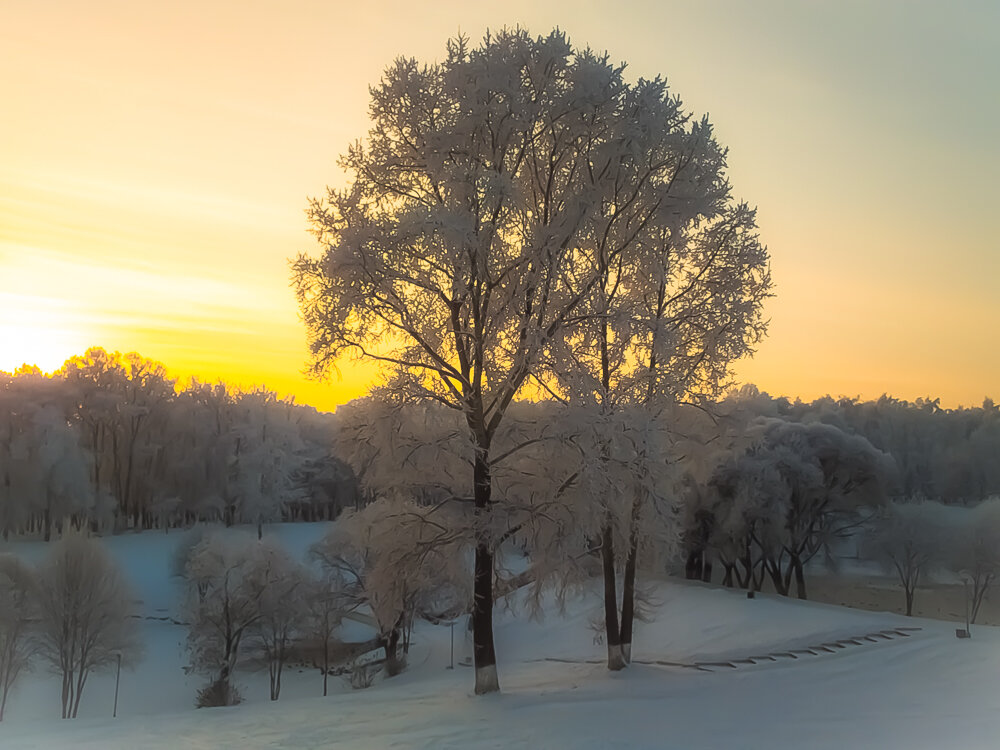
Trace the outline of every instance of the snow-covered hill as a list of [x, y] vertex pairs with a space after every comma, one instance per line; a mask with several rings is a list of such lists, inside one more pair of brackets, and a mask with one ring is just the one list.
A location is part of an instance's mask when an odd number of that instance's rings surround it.
[[[638, 662], [714, 663], [794, 649], [904, 626], [923, 628], [906, 636], [769, 661], [697, 669], [642, 663], [612, 675], [598, 663], [604, 653], [588, 624], [598, 607], [596, 592], [572, 600], [562, 614], [553, 607], [542, 621], [534, 621], [516, 607], [498, 616], [497, 641], [503, 695], [473, 697], [471, 670], [456, 663], [472, 651], [465, 631], [455, 626], [456, 668], [450, 671], [450, 629], [426, 624], [418, 626], [407, 672], [358, 692], [333, 679], [334, 694], [324, 700], [317, 671], [289, 673], [280, 702], [267, 701], [267, 673], [238, 676], [247, 703], [230, 709], [193, 710], [191, 701], [203, 678], [183, 674], [185, 628], [162, 620], [144, 620], [145, 660], [132, 673], [123, 673], [118, 718], [112, 721], [113, 675], [99, 675], [87, 687], [78, 721], [59, 721], [59, 679], [45, 674], [31, 674], [17, 687], [0, 732], [1, 748], [382, 748], [706, 748], [994, 748], [1000, 735], [996, 686], [1000, 673], [1000, 632], [976, 627], [973, 640], [956, 640], [953, 625], [764, 596], [749, 601], [740, 593], [666, 580], [655, 587], [656, 618], [638, 629], [633, 655]], [[178, 535], [141, 534], [107, 539], [108, 546], [129, 572], [149, 617], [169, 616], [179, 593], [167, 573]], [[322, 533], [322, 526], [292, 525], [267, 529], [291, 549], [302, 550]], [[37, 545], [11, 545], [28, 557], [38, 556]]]

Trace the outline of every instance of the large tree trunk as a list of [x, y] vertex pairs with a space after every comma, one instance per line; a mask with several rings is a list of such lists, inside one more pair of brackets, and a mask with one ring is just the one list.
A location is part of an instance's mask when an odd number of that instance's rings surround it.
[[796, 556], [791, 562], [795, 580], [797, 597], [802, 600], [807, 599], [806, 588], [803, 565], [800, 558]]
[[614, 559], [613, 531], [608, 517], [602, 530], [602, 541], [601, 552], [603, 568], [604, 587], [605, 633], [608, 655], [608, 669], [614, 671], [621, 670], [625, 665], [621, 647]]
[[[486, 529], [485, 518], [477, 532], [474, 568], [474, 583], [472, 615], [475, 675], [475, 693], [480, 695], [499, 691], [499, 687], [493, 631], [493, 559], [492, 542]], [[491, 486], [488, 447], [477, 448], [474, 470], [474, 497], [477, 516], [484, 516], [490, 512]]]
[[637, 530], [634, 525], [630, 535], [630, 545], [624, 573], [622, 603], [620, 633], [620, 644], [623, 661], [626, 665], [631, 662], [631, 651], [634, 622], [635, 602], [635, 586], [638, 545], [638, 537]]

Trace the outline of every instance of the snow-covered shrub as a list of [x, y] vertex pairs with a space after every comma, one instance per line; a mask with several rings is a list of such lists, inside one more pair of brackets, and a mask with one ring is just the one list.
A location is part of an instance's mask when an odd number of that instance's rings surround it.
[[345, 681], [352, 689], [357, 690], [366, 689], [372, 686], [375, 680], [382, 670], [382, 666], [369, 663], [362, 663], [354, 666], [346, 677]]
[[242, 701], [242, 696], [239, 691], [229, 680], [218, 677], [209, 683], [198, 691], [195, 704], [196, 708], [202, 708], [221, 707], [239, 705]]

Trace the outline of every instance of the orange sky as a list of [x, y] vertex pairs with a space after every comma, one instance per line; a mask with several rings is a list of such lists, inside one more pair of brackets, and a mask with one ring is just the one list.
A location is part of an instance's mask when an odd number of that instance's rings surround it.
[[539, 34], [560, 25], [576, 44], [606, 49], [636, 76], [664, 73], [692, 112], [710, 112], [721, 141], [730, 147], [730, 173], [736, 194], [758, 205], [762, 235], [771, 250], [777, 297], [770, 301], [771, 335], [738, 375], [777, 395], [940, 396], [945, 405], [978, 404], [987, 393], [1000, 399], [1000, 192], [995, 181], [1000, 169], [1000, 5], [967, 1], [957, 10], [939, 3], [629, 2], [610, 5], [586, 2], [418, 3], [281, 3], [4, 0], [0, 39], [0, 369], [10, 370], [27, 360], [50, 370], [91, 345], [140, 353], [166, 363], [177, 375], [265, 384], [325, 409], [363, 392], [373, 375], [345, 364], [341, 381], [322, 385], [304, 379], [305, 339], [289, 284], [287, 258], [315, 248], [305, 225], [306, 198], [343, 179], [335, 159], [367, 126], [367, 87], [396, 54], [439, 59], [446, 38], [460, 29], [476, 38], [487, 28], [520, 23]]

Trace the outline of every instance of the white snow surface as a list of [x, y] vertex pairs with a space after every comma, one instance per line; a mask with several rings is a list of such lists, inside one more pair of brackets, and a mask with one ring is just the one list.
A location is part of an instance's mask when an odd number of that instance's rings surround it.
[[[321, 698], [322, 680], [317, 670], [292, 668], [285, 675], [280, 701], [267, 701], [267, 672], [239, 673], [237, 681], [247, 701], [234, 708], [194, 710], [193, 697], [206, 678], [183, 673], [185, 628], [165, 620], [143, 620], [146, 657], [134, 670], [122, 672], [118, 719], [111, 719], [114, 674], [97, 674], [87, 683], [78, 720], [59, 720], [59, 678], [38, 668], [15, 687], [0, 733], [1, 749], [195, 748], [564, 748], [578, 750], [605, 748], [993, 748], [1000, 746], [1000, 633], [992, 627], [974, 627], [972, 639], [956, 640], [953, 624], [764, 596], [751, 600], [736, 592], [667, 579], [654, 586], [654, 620], [638, 626], [632, 655], [636, 661], [720, 661], [803, 647], [901, 626], [922, 627], [909, 637], [841, 649], [835, 653], [708, 671], [636, 663], [621, 673], [609, 673], [599, 661], [606, 651], [587, 624], [599, 609], [598, 588], [570, 600], [564, 613], [553, 605], [542, 622], [533, 620], [519, 607], [497, 610], [496, 636], [502, 694], [474, 697], [472, 669], [459, 663], [472, 653], [464, 623], [455, 626], [455, 669], [449, 670], [449, 627], [424, 624], [417, 627], [407, 672], [357, 692], [331, 677], [331, 696]], [[179, 585], [168, 577], [170, 556], [181, 535], [144, 534], [107, 538], [109, 549], [126, 567], [147, 616], [175, 616]], [[267, 527], [291, 550], [302, 552], [325, 531], [325, 524]], [[5, 546], [33, 560], [42, 555], [39, 542]], [[352, 621], [350, 638], [370, 637], [364, 626]]]

